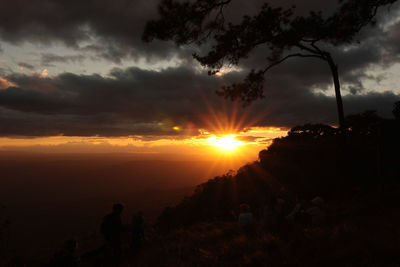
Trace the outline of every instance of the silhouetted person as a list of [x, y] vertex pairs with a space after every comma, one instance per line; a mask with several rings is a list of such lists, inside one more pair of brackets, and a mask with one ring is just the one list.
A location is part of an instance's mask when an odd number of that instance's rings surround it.
[[296, 203], [294, 207], [290, 213], [286, 216], [286, 220], [291, 221], [293, 222], [299, 215], [304, 207], [303, 206], [303, 205], [299, 199], [296, 199]]
[[325, 213], [325, 207], [324, 209], [325, 204], [324, 200], [320, 197], [316, 197], [312, 200], [311, 201], [311, 208], [310, 206], [307, 210], [306, 208], [306, 212], [311, 218], [311, 224], [315, 226], [317, 226], [321, 224], [325, 221], [326, 214]]
[[250, 210], [250, 206], [246, 204], [241, 204], [240, 207], [240, 213], [238, 219], [239, 226], [246, 228], [252, 226], [254, 221], [253, 216], [253, 215]]
[[110, 249], [110, 261], [114, 264], [118, 265], [120, 263], [121, 249], [121, 240], [122, 222], [120, 216], [124, 207], [120, 204], [114, 204], [112, 213], [105, 216], [101, 225], [101, 231], [104, 237], [106, 243], [107, 249]]
[[263, 223], [264, 227], [270, 231], [275, 231], [276, 226], [277, 222], [276, 205], [276, 198], [272, 198], [264, 205], [263, 216]]
[[75, 252], [77, 247], [77, 243], [75, 240], [71, 239], [72, 240], [67, 240], [64, 244], [64, 245], [63, 249], [55, 253], [50, 261], [50, 262], [49, 266], [60, 267], [73, 267], [78, 265], [78, 261], [75, 255]]
[[270, 231], [274, 233], [281, 233], [283, 230], [285, 222], [285, 201], [281, 198], [271, 198], [271, 199], [268, 204], [264, 208], [263, 214], [265, 227]]
[[240, 207], [240, 212], [238, 218], [238, 222], [239, 226], [244, 232], [247, 236], [253, 236], [256, 234], [254, 222], [254, 217], [248, 204], [241, 204]]
[[133, 215], [132, 220], [132, 225], [131, 232], [132, 230], [131, 237], [131, 248], [135, 254], [136, 253], [137, 253], [142, 246], [144, 239], [145, 235], [144, 230], [144, 219], [143, 214], [141, 211]]

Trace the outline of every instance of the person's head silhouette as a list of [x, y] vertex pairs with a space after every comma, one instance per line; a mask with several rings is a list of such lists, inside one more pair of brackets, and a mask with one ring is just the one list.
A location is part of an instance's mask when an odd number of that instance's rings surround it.
[[113, 213], [121, 214], [123, 209], [124, 208], [122, 204], [118, 203], [116, 204], [114, 204], [113, 207]]

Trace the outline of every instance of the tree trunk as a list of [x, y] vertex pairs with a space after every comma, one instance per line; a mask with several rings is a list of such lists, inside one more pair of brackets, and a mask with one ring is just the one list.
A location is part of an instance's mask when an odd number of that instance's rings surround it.
[[330, 54], [327, 55], [327, 60], [330, 67], [333, 78], [337, 107], [339, 123], [339, 127], [343, 133], [346, 130], [344, 120], [344, 113], [342, 99], [340, 89], [340, 83], [339, 79], [338, 68], [334, 61], [333, 60]]

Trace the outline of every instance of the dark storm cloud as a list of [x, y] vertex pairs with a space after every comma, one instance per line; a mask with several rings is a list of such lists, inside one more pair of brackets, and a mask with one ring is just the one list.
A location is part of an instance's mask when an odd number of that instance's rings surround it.
[[[42, 63], [47, 66], [60, 62], [79, 62], [84, 56], [93, 58], [93, 53], [98, 57], [117, 63], [128, 57], [139, 58], [143, 57], [154, 63], [161, 58], [169, 58], [176, 56], [187, 59], [194, 51], [194, 47], [176, 47], [170, 43], [155, 41], [148, 44], [141, 42], [141, 36], [146, 22], [151, 19], [157, 18], [157, 5], [160, 0], [118, 0], [110, 2], [105, 0], [94, 1], [51, 1], [5, 0], [0, 3], [0, 38], [16, 44], [24, 42], [43, 43], [50, 45], [56, 45], [60, 41], [71, 47], [75, 48], [79, 55], [64, 55], [46, 54], [42, 55]], [[350, 72], [356, 69], [361, 69], [373, 64], [384, 64], [389, 65], [396, 61], [398, 56], [399, 25], [394, 25], [384, 37], [382, 30], [382, 23], [390, 21], [398, 14], [400, 4], [393, 4], [390, 9], [381, 7], [377, 16], [379, 24], [374, 27], [368, 27], [360, 33], [359, 39], [362, 45], [349, 52], [344, 52], [342, 47], [326, 49], [332, 52], [342, 72], [354, 81], [359, 80], [364, 77], [358, 76], [361, 72], [354, 72], [351, 78]], [[338, 6], [338, 0], [321, 1], [317, 0], [270, 0], [271, 5], [287, 7], [296, 5], [296, 14], [305, 15], [311, 10], [321, 11], [328, 16]], [[255, 14], [266, 0], [234, 1], [226, 9], [226, 19], [231, 20], [240, 19], [245, 14]], [[303, 72], [307, 70], [314, 75], [317, 82], [321, 78], [327, 80], [324, 67], [317, 63], [304, 70], [302, 59], [296, 64], [292, 64], [290, 71], [295, 75], [303, 76]], [[265, 67], [268, 50], [260, 48], [254, 53], [252, 58], [241, 63], [242, 68], [247, 69]], [[206, 46], [195, 50], [203, 55], [207, 49]], [[381, 61], [385, 53], [385, 61]]]
[[[48, 45], [57, 45], [60, 41], [70, 47], [84, 51], [94, 51], [100, 56], [117, 63], [125, 57], [130, 56], [135, 58], [144, 57], [151, 59], [167, 58], [178, 54], [183, 57], [190, 56], [190, 53], [184, 53], [178, 48], [169, 43], [155, 41], [147, 45], [140, 40], [146, 22], [158, 17], [157, 6], [160, 0], [89, 0], [83, 1], [51, 0], [41, 1], [19, 0], [2, 0], [0, 4], [0, 38], [10, 43], [19, 44], [25, 42], [38, 43]], [[338, 0], [321, 1], [317, 0], [273, 0], [268, 2], [275, 6], [283, 6], [287, 8], [296, 4], [296, 14], [302, 15], [306, 14], [311, 10], [322, 11], [328, 15], [337, 7]], [[226, 19], [232, 21], [241, 20], [243, 15], [256, 13], [265, 0], [256, 0], [254, 1], [233, 1], [226, 9]], [[82, 42], [90, 42], [91, 44], [81, 46]]]
[[126, 121], [114, 115], [106, 114], [97, 114], [96, 116], [74, 115], [53, 115], [29, 113], [2, 108], [0, 106], [0, 136], [19, 137], [52, 136], [56, 136], [61, 134], [65, 136], [106, 136], [111, 137], [116, 136], [139, 135], [152, 135], [156, 132], [158, 136], [169, 135], [173, 135], [173, 131], [167, 131], [155, 124], [145, 123], [134, 124], [130, 121]]
[[66, 55], [68, 56], [62, 55], [64, 56], [54, 54], [52, 53], [45, 53], [41, 55], [41, 62], [43, 66], [53, 66], [53, 63], [57, 63], [61, 62], [66, 63], [73, 62], [71, 63], [81, 62], [84, 60], [84, 56], [82, 55]]
[[[79, 75], [67, 73], [51, 78], [42, 78], [38, 76], [10, 75], [5, 78], [16, 85], [0, 91], [0, 135], [28, 135], [32, 136], [59, 135], [73, 135], [88, 136], [93, 135], [108, 136], [145, 135], [152, 138], [163, 135], [197, 134], [196, 128], [218, 128], [218, 124], [213, 115], [214, 111], [221, 124], [228, 125], [234, 114], [233, 110], [234, 104], [222, 100], [215, 95], [214, 90], [224, 83], [240, 79], [243, 74], [231, 73], [222, 78], [211, 77], [190, 68], [181, 67], [166, 69], [162, 71], [147, 71], [136, 68], [114, 69], [107, 78], [99, 75]], [[336, 123], [336, 109], [334, 97], [312, 93], [305, 84], [294, 84], [282, 75], [271, 80], [265, 98], [257, 101], [247, 108], [237, 107], [236, 120], [244, 119], [241, 127], [249, 126], [283, 126], [288, 127], [307, 122], [317, 122]], [[345, 109], [347, 114], [368, 109], [377, 109], [381, 115], [389, 116], [393, 104], [400, 96], [393, 93], [373, 93], [344, 97]], [[182, 126], [183, 132], [177, 132], [171, 128], [176, 125]], [[188, 128], [194, 128], [192, 132], [188, 133]]]
[[28, 63], [20, 62], [19, 61], [18, 66], [19, 68], [24, 69], [33, 70], [34, 68], [34, 66]]
[[399, 54], [400, 52], [400, 22], [398, 22], [393, 25], [389, 27], [387, 35], [388, 39], [388, 45], [390, 45], [390, 47], [388, 47], [392, 50], [393, 54]]
[[[162, 72], [146, 71], [135, 68], [123, 69], [114, 69], [107, 78], [97, 75], [77, 75], [69, 73], [65, 73], [53, 78], [42, 78], [38, 76], [29, 76], [18, 74], [7, 76], [7, 79], [17, 85], [0, 91], [0, 107], [4, 107], [0, 131], [3, 136], [16, 130], [15, 134], [22, 134], [15, 125], [19, 125], [23, 133], [30, 135], [29, 130], [37, 125], [42, 125], [32, 130], [32, 135], [37, 135], [43, 128], [41, 135], [55, 134], [74, 135], [101, 135], [106, 136], [140, 134], [169, 134], [174, 135], [178, 133], [171, 128], [176, 125], [180, 125], [184, 127], [189, 124], [199, 127], [203, 125], [202, 116], [207, 112], [208, 104], [214, 105], [216, 101], [222, 101], [214, 96], [214, 88], [219, 86], [217, 81], [203, 73], [199, 74], [188, 68], [167, 69]], [[16, 118], [12, 118], [16, 114], [20, 115]]]
[[70, 105], [64, 101], [63, 96], [58, 94], [45, 94], [37, 91], [31, 90], [26, 90], [21, 88], [15, 87], [9, 87], [1, 91], [0, 92], [0, 105], [7, 108], [17, 109], [17, 110], [29, 112], [33, 111], [39, 113], [57, 113], [58, 111], [66, 109]]
[[141, 35], [146, 21], [155, 16], [156, 18], [158, 1], [154, 0], [139, 1], [125, 0], [117, 0], [113, 1], [103, 0], [71, 1], [62, 0], [56, 1], [5, 0], [0, 2], [0, 38], [10, 43], [17, 44], [28, 42], [50, 45], [57, 45], [59, 41], [70, 47], [77, 49], [82, 41], [95, 43], [102, 50], [101, 55], [117, 62], [122, 57], [130, 56], [134, 57], [145, 56], [157, 58], [169, 56], [170, 52], [179, 50], [171, 44], [156, 42], [147, 45], [141, 41]]
[[[143, 140], [155, 140], [165, 136], [177, 138], [178, 133], [170, 129], [166, 129], [156, 123], [138, 123], [128, 120], [124, 121], [119, 117], [101, 115], [96, 117], [89, 116], [67, 115], [57, 115], [51, 116], [39, 114], [30, 114], [27, 117], [25, 113], [20, 113], [13, 110], [3, 109], [0, 108], [0, 136], [16, 137], [59, 136], [57, 135], [70, 136], [98, 136], [109, 137], [132, 136], [139, 136], [138, 139]], [[193, 134], [198, 135], [197, 132]]]
[[[255, 109], [263, 115], [257, 125], [264, 125], [292, 127], [295, 125], [309, 123], [326, 123], [336, 125], [337, 123], [336, 103], [334, 97], [323, 95], [325, 94], [313, 94], [305, 90], [303, 91], [298, 91], [298, 94], [282, 96], [275, 95], [275, 97], [267, 97], [264, 101], [257, 103]], [[379, 93], [374, 92], [360, 95], [348, 95], [343, 97], [345, 114], [347, 115], [361, 112], [367, 110], [377, 110], [380, 115], [387, 118], [392, 116], [391, 112], [394, 102], [400, 100], [400, 94], [396, 94], [391, 92]]]

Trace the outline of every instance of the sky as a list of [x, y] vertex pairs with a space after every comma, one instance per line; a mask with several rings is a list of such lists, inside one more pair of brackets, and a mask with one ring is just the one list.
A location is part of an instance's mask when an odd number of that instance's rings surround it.
[[[193, 52], [206, 54], [207, 44], [201, 47], [191, 45], [178, 47], [170, 42], [155, 41], [145, 44], [141, 39], [146, 22], [157, 17], [157, 0], [91, 0], [79, 1], [53, 0], [34, 1], [24, 0], [2, 0], [0, 4], [0, 150], [59, 152], [120, 152], [201, 154], [218, 147], [218, 136], [234, 134], [241, 152], [247, 151], [251, 157], [256, 157], [258, 151], [268, 145], [273, 138], [284, 135], [292, 126], [309, 123], [337, 124], [337, 114], [332, 82], [329, 69], [325, 62], [301, 58], [285, 62], [267, 73], [264, 92], [265, 98], [256, 101], [247, 107], [220, 98], [214, 92], [223, 85], [241, 81], [250, 70], [266, 64], [267, 48], [261, 46], [234, 68], [226, 68], [221, 76], [210, 76], [191, 56]], [[376, 25], [366, 27], [358, 34], [356, 43], [337, 47], [325, 46], [332, 54], [339, 67], [345, 115], [374, 109], [383, 117], [390, 117], [394, 102], [400, 100], [400, 3], [379, 9]], [[297, 15], [305, 14], [311, 10], [321, 10], [325, 15], [335, 10], [338, 1], [297, 0], [268, 1], [274, 5], [291, 6], [295, 3]], [[264, 1], [236, 1], [226, 10], [228, 18], [235, 20], [246, 14], [254, 14]]]

